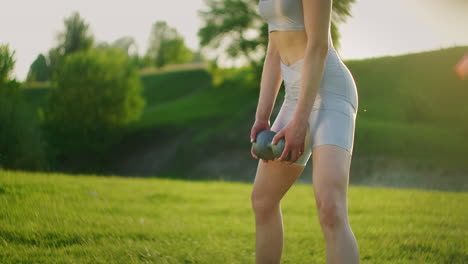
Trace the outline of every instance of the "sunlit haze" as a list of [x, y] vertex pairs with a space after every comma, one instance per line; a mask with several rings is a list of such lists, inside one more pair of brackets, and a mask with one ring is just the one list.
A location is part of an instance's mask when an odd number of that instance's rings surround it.
[[[16, 63], [15, 74], [19, 80], [24, 80], [30, 65], [39, 53], [45, 53], [56, 44], [56, 33], [64, 28], [62, 20], [76, 10], [89, 23], [97, 41], [111, 42], [122, 36], [132, 36], [137, 42], [140, 55], [145, 52], [151, 27], [156, 20], [164, 20], [184, 37], [188, 46], [192, 49], [199, 48], [197, 30], [203, 25], [196, 11], [205, 8], [203, 0], [185, 0], [157, 1], [140, 0], [136, 1], [102, 0], [98, 1], [84, 0], [79, 1], [57, 0], [28, 1], [24, 0], [0, 0], [3, 7], [0, 11], [0, 43], [8, 43], [15, 52]], [[352, 10], [353, 17], [340, 27], [342, 46], [340, 53], [344, 59], [361, 58], [399, 54], [459, 45], [468, 45], [468, 35], [466, 31], [468, 24], [468, 5], [466, 0], [396, 0], [392, 1], [382, 0], [357, 0]]]

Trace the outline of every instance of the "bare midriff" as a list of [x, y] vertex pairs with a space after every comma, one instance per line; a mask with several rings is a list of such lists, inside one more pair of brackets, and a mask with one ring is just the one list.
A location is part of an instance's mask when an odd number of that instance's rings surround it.
[[305, 51], [307, 44], [307, 37], [306, 32], [302, 30], [303, 31], [270, 31], [270, 41], [272, 41], [277, 49], [282, 62], [287, 65], [290, 65], [305, 57]]

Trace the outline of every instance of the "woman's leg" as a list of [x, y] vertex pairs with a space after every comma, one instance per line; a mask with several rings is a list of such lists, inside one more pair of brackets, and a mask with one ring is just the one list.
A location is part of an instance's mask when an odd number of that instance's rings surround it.
[[278, 160], [266, 162], [259, 160], [257, 171], [251, 194], [252, 207], [255, 215], [256, 235], [256, 263], [261, 264], [266, 263], [270, 264], [275, 263], [280, 263], [283, 245], [283, 230], [282, 215], [280, 205], [280, 201], [285, 194], [295, 181], [301, 174], [304, 170], [304, 166], [293, 164], [289, 165], [285, 162], [278, 161]]
[[326, 242], [327, 260], [327, 264], [354, 264], [359, 263], [359, 252], [356, 240], [348, 221], [347, 198], [347, 192], [349, 180], [349, 172], [351, 160], [351, 154], [343, 148], [333, 145], [321, 145], [315, 147], [312, 154], [313, 170], [313, 185], [316, 203], [320, 222]]

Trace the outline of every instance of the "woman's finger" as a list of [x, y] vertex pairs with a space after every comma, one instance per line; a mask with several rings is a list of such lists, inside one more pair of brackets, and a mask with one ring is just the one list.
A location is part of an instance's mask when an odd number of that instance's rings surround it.
[[258, 156], [254, 153], [253, 149], [253, 145], [251, 148], [251, 155], [256, 159], [258, 159]]
[[303, 155], [304, 151], [304, 143], [300, 145], [299, 145], [294, 152], [295, 153], [295, 157], [293, 161], [293, 163], [295, 162]]
[[288, 144], [286, 142], [286, 144], [283, 150], [282, 154], [279, 158], [280, 161], [282, 161], [286, 159], [290, 151], [290, 148]]
[[299, 157], [300, 157], [302, 153], [301, 148], [300, 146], [295, 146], [292, 151], [292, 155], [291, 159], [292, 163], [296, 162]]
[[284, 129], [283, 129], [280, 131], [273, 137], [272, 142], [273, 145], [276, 145], [281, 138], [284, 137]]
[[256, 139], [257, 130], [256, 128], [252, 128], [250, 136], [250, 142], [253, 143]]
[[296, 151], [292, 152], [291, 159], [290, 158], [289, 163], [290, 165], [296, 162], [298, 158], [298, 153], [299, 152]]

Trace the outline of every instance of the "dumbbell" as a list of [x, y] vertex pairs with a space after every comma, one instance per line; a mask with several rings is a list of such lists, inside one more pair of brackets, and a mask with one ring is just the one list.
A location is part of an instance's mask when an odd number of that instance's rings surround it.
[[[273, 138], [276, 134], [276, 132], [271, 130], [264, 130], [256, 134], [256, 140], [252, 144], [253, 148], [253, 152], [260, 158], [266, 160], [272, 160], [281, 156], [285, 146], [285, 139], [281, 138], [276, 145], [272, 143]], [[291, 158], [291, 153], [288, 153], [288, 157], [283, 160], [289, 161]]]

